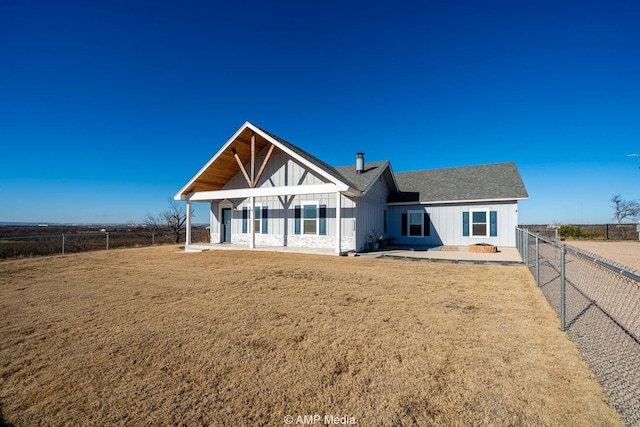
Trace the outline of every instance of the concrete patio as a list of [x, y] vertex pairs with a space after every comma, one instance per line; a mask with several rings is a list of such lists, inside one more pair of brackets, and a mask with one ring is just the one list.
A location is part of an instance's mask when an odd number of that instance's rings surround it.
[[[523, 260], [515, 247], [498, 247], [497, 253], [480, 253], [470, 252], [466, 246], [446, 246], [433, 248], [403, 248], [395, 247], [371, 252], [351, 253], [345, 255], [372, 258], [389, 258], [455, 262], [511, 264], [522, 264]], [[206, 243], [189, 245], [184, 252], [200, 252], [212, 250], [248, 250], [277, 252], [300, 253], [336, 256], [334, 249], [326, 248], [311, 248], [268, 246], [259, 246], [250, 250], [248, 245], [225, 243], [212, 244]]]

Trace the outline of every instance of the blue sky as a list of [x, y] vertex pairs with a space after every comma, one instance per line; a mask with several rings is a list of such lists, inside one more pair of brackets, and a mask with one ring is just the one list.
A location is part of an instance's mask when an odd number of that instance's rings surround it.
[[[620, 193], [624, 199], [640, 199], [640, 159], [625, 157], [640, 150], [640, 3], [633, 1], [459, 1], [391, 2], [266, 0], [229, 2], [49, 1], [26, 1], [0, 4], [0, 221], [116, 223], [141, 221], [147, 213], [157, 214], [245, 120], [271, 131], [335, 166], [354, 163], [356, 151], [365, 151], [367, 161], [390, 160], [395, 171], [515, 161], [530, 195], [519, 209], [521, 223], [599, 223], [612, 221], [611, 196]], [[197, 208], [195, 221], [207, 222], [205, 209]]]

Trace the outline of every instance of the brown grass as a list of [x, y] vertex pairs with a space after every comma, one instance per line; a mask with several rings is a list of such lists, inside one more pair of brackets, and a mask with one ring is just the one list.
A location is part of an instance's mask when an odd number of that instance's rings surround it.
[[322, 414], [354, 417], [359, 425], [622, 425], [574, 346], [558, 328], [558, 320], [524, 267], [461, 265], [271, 253], [214, 251], [198, 254], [176, 253], [176, 246], [100, 252], [0, 262], [0, 403], [5, 420], [16, 425], [284, 425], [284, 415]]

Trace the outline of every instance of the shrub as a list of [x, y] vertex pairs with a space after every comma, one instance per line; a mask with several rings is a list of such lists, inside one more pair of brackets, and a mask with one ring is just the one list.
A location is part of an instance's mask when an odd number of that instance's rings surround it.
[[582, 239], [605, 238], [604, 232], [596, 231], [586, 231], [580, 228], [580, 226], [574, 225], [561, 225], [559, 230], [559, 234], [561, 238]]

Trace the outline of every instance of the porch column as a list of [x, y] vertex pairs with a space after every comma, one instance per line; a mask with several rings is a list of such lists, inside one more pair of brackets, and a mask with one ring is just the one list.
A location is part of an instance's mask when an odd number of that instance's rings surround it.
[[337, 254], [341, 254], [341, 193], [336, 191], [336, 216], [335, 214], [336, 222], [336, 248], [335, 250]]
[[[209, 243], [214, 243], [213, 236], [213, 225], [216, 224], [216, 214], [213, 210], [217, 207], [212, 201], [209, 207]], [[221, 228], [218, 224], [217, 226], [219, 230]], [[219, 233], [218, 236], [218, 240], [220, 236], [220, 234]], [[219, 243], [220, 242], [215, 242], [215, 243]]]
[[255, 222], [255, 196], [251, 196], [250, 199], [250, 208], [249, 223], [250, 237], [249, 248], [254, 250], [255, 246], [255, 232], [254, 228]]
[[191, 245], [191, 201], [189, 200], [187, 201], [186, 210], [186, 237], [185, 241], [186, 245]]

